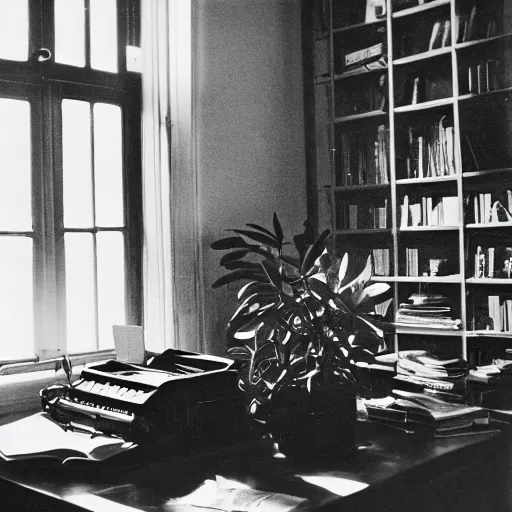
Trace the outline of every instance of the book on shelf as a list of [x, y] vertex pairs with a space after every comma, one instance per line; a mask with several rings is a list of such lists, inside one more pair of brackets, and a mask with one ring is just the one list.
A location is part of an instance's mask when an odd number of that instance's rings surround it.
[[468, 65], [468, 92], [474, 94], [480, 94], [497, 90], [500, 86], [499, 74], [500, 70], [500, 61], [496, 59], [487, 59], [489, 60], [478, 62], [480, 63]]
[[382, 206], [377, 205], [359, 204], [352, 204], [344, 205], [342, 208], [343, 215], [342, 216], [342, 229], [356, 230], [357, 229], [387, 229], [388, 206], [388, 202], [385, 198]]
[[370, 22], [376, 21], [386, 16], [386, 0], [366, 0], [365, 19], [366, 24]]
[[409, 195], [404, 195], [403, 201], [401, 205], [401, 215], [400, 228], [423, 226], [457, 226], [460, 221], [458, 197], [454, 196], [435, 197], [431, 196], [424, 196], [420, 198], [409, 197]]
[[506, 299], [499, 295], [490, 295], [487, 297], [488, 305], [488, 315], [492, 322], [492, 330], [499, 332], [512, 332], [512, 299]]
[[395, 317], [395, 324], [413, 327], [422, 327], [430, 329], [459, 329], [461, 320], [453, 318], [451, 303], [451, 299], [445, 296], [438, 294], [431, 294], [415, 293], [408, 297], [406, 302], [400, 304]]
[[387, 66], [386, 60], [384, 43], [380, 42], [369, 47], [358, 50], [345, 54], [344, 60], [345, 68], [350, 69], [365, 66], [372, 66], [375, 70], [377, 66], [383, 68]]
[[430, 37], [428, 50], [431, 50], [444, 47], [449, 45], [450, 38], [451, 24], [449, 19], [444, 20], [436, 20], [433, 25]]
[[512, 222], [512, 189], [502, 189], [489, 192], [480, 192], [469, 194], [466, 200], [466, 217], [473, 220], [474, 224], [495, 224], [503, 222]]
[[474, 257], [474, 268], [473, 277], [478, 279], [491, 278], [511, 279], [512, 275], [512, 247], [503, 245], [487, 246], [478, 245], [475, 250]]
[[390, 276], [390, 250], [387, 248], [376, 248], [372, 249], [373, 263], [373, 275], [380, 276]]
[[438, 121], [432, 122], [422, 126], [421, 130], [415, 130], [411, 127], [408, 128], [408, 141], [407, 178], [432, 178], [446, 176], [451, 176], [456, 175], [454, 133], [453, 126], [447, 123], [447, 116], [442, 116]]
[[364, 185], [389, 184], [389, 129], [383, 125], [379, 125], [375, 131], [371, 131], [342, 133], [340, 137], [342, 156], [342, 168], [343, 170], [341, 182], [342, 186]]

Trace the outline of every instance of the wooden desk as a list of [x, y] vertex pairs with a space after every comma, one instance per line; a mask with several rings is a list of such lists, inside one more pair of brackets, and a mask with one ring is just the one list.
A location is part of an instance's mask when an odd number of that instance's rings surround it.
[[[183, 507], [165, 506], [168, 499], [190, 493], [206, 479], [211, 479], [218, 475], [244, 482], [262, 490], [276, 491], [309, 498], [304, 509], [363, 511], [445, 511], [483, 512], [512, 510], [512, 479], [509, 432], [483, 434], [436, 440], [407, 435], [375, 424], [357, 423], [358, 450], [344, 460], [328, 460], [307, 462], [273, 459], [269, 445], [248, 443], [210, 454], [200, 453], [189, 457], [171, 458], [164, 455], [148, 457], [141, 453], [129, 457], [130, 465], [111, 462], [104, 467], [91, 463], [87, 467], [73, 468], [37, 461], [26, 464], [0, 463], [0, 510], [59, 511], [77, 510], [119, 512], [130, 510], [183, 512]], [[344, 497], [307, 483], [299, 477], [304, 475], [331, 476], [348, 480], [347, 493], [352, 481], [368, 484], [366, 489]]]

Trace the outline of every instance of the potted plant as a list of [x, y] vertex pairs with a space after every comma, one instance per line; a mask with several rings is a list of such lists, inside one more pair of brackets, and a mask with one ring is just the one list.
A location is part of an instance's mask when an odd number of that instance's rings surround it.
[[327, 249], [330, 234], [327, 229], [305, 249], [304, 236], [293, 237], [298, 257], [285, 254], [286, 244], [278, 217], [274, 212], [273, 231], [256, 224], [247, 224], [247, 229], [231, 229], [233, 235], [216, 241], [211, 245], [212, 249], [226, 251], [219, 264], [230, 272], [217, 279], [212, 287], [217, 288], [232, 282], [246, 281], [238, 292], [239, 305], [229, 322], [227, 329], [230, 354], [242, 361], [239, 384], [248, 397], [247, 411], [255, 420], [267, 424], [284, 454], [344, 451], [353, 445], [356, 410], [355, 394], [359, 384], [359, 362], [372, 362], [375, 352], [383, 345], [383, 332], [378, 322], [383, 319], [373, 314], [374, 306], [385, 298], [390, 286], [383, 283], [370, 284], [371, 272], [371, 257], [366, 258], [360, 267], [345, 254], [340, 258]]

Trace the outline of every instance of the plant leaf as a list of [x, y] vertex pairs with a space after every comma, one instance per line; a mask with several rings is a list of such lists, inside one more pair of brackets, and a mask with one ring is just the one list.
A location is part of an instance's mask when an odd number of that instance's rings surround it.
[[262, 232], [273, 238], [275, 238], [275, 234], [273, 233], [269, 230], [257, 224], [249, 223], [247, 223], [246, 226]]
[[281, 224], [280, 223], [276, 212], [274, 212], [273, 217], [273, 225], [277, 240], [280, 246], [281, 246], [284, 239], [284, 236]]
[[385, 283], [374, 283], [364, 289], [357, 299], [356, 305], [360, 305], [369, 300], [377, 297], [387, 292], [390, 288], [389, 284]]
[[228, 270], [237, 270], [241, 269], [252, 270], [260, 272], [261, 271], [261, 267], [259, 264], [250, 262], [242, 261], [232, 261], [227, 263], [223, 266]]
[[236, 233], [247, 237], [251, 239], [264, 245], [272, 247], [278, 249], [280, 246], [276, 240], [276, 239], [265, 234], [257, 231], [244, 230], [238, 229], [231, 230]]
[[237, 236], [235, 237], [227, 237], [213, 242], [210, 246], [213, 250], [222, 250], [240, 248], [248, 248], [249, 246], [243, 238]]
[[285, 255], [281, 255], [281, 259], [286, 263], [297, 269], [300, 269], [300, 262], [298, 258], [295, 258], [291, 256]]
[[220, 265], [223, 266], [227, 263], [229, 262], [238, 260], [244, 257], [249, 251], [249, 249], [242, 249], [244, 250], [239, 250], [228, 253], [223, 256], [220, 261]]
[[349, 258], [348, 253], [345, 253], [340, 263], [338, 274], [337, 288], [336, 293], [339, 293], [339, 290], [341, 287], [345, 278], [348, 266], [348, 262]]
[[326, 229], [320, 235], [317, 239], [312, 246], [310, 246], [305, 255], [301, 267], [301, 275], [305, 275], [308, 271], [314, 264], [316, 260], [324, 251], [325, 245], [327, 239], [330, 234], [330, 230]]
[[275, 294], [276, 292], [275, 288], [269, 283], [265, 282], [265, 283], [253, 281], [246, 284], [239, 290], [238, 295], [238, 300], [242, 301], [249, 296], [255, 293], [266, 294], [272, 293]]
[[[347, 290], [351, 289], [351, 293], [355, 293], [358, 289], [362, 292], [362, 290], [371, 277], [372, 266], [371, 265], [371, 256], [368, 256], [365, 268], [357, 278], [340, 288], [338, 292], [339, 295]], [[355, 302], [358, 297], [354, 297]]]
[[282, 278], [278, 266], [268, 261], [262, 261], [260, 266], [264, 269], [266, 276], [267, 274], [268, 279], [273, 286], [279, 290], [282, 290]]
[[258, 281], [264, 283], [268, 282], [267, 276], [263, 273], [258, 273], [254, 271], [242, 270], [236, 270], [236, 271], [223, 275], [212, 284], [212, 288], [215, 289], [235, 281], [240, 280], [245, 280]]

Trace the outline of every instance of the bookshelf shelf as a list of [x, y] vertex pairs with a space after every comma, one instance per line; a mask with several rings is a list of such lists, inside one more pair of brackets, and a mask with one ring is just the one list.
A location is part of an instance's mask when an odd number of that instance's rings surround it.
[[335, 234], [344, 236], [357, 235], [386, 235], [391, 234], [391, 229], [348, 229], [344, 230], [336, 230]]
[[504, 332], [485, 330], [477, 330], [475, 331], [467, 331], [466, 336], [470, 338], [483, 337], [503, 338], [507, 338], [512, 339], [512, 332]]
[[421, 326], [410, 326], [396, 323], [396, 333], [404, 335], [408, 334], [417, 335], [442, 336], [451, 337], [460, 337], [464, 334], [461, 330], [455, 329], [438, 329], [425, 327]]
[[490, 223], [478, 224], [474, 223], [466, 224], [465, 228], [470, 229], [478, 230], [493, 229], [501, 229], [508, 228], [512, 227], [512, 222], [499, 222], [497, 223]]
[[436, 100], [422, 102], [410, 105], [406, 105], [394, 108], [394, 113], [403, 113], [424, 110], [433, 109], [452, 104], [454, 99], [451, 97], [449, 98], [444, 98]]
[[363, 28], [377, 25], [386, 24], [386, 17], [369, 22], [363, 22], [349, 25], [342, 27], [332, 29], [333, 34], [337, 34], [349, 32], [353, 30], [363, 29]]
[[465, 280], [467, 284], [478, 285], [512, 285], [512, 279], [502, 278], [470, 278]]
[[337, 124], [353, 122], [355, 121], [368, 119], [385, 116], [387, 113], [381, 110], [377, 110], [348, 116], [338, 117], [334, 119], [334, 123]]
[[452, 49], [452, 46], [446, 46], [444, 47], [403, 57], [394, 60], [393, 63], [394, 66], [401, 66], [413, 63], [424, 61], [428, 59], [432, 59], [440, 56], [450, 54]]
[[457, 175], [451, 175], [449, 176], [443, 176], [427, 178], [420, 178], [398, 179], [396, 181], [396, 185], [401, 186], [420, 185], [441, 183], [452, 182], [457, 181]]
[[[460, 329], [432, 329], [420, 314], [421, 325], [396, 324], [393, 336], [395, 352], [402, 346], [430, 349], [446, 337], [453, 341], [461, 356], [475, 361], [476, 345], [492, 352], [498, 344], [487, 338], [498, 337], [508, 340], [508, 348], [512, 348], [512, 332], [476, 331], [492, 325], [512, 330], [512, 278], [476, 278], [472, 276], [505, 276], [512, 263], [512, 222], [477, 223], [473, 220], [508, 219], [500, 207], [512, 211], [512, 0], [430, 0], [406, 2], [407, 8], [394, 12], [395, 0], [386, 1], [386, 18], [336, 28], [372, 15], [369, 0], [324, 0], [317, 2], [303, 1], [304, 17], [311, 26], [303, 28], [305, 59], [304, 69], [306, 100], [305, 116], [308, 165], [308, 211], [318, 233], [330, 227], [334, 248], [372, 255], [375, 275], [371, 280], [391, 284], [393, 296], [390, 314], [408, 310], [403, 304], [415, 293], [447, 295], [450, 318], [460, 318]], [[319, 27], [325, 27], [328, 40], [314, 46]], [[386, 226], [386, 229], [346, 229], [364, 226]], [[349, 69], [357, 63], [371, 67], [379, 69]], [[452, 327], [447, 317], [438, 324]], [[503, 324], [495, 316], [501, 307]], [[483, 343], [467, 342], [480, 336]], [[451, 274], [431, 277], [423, 273]], [[322, 86], [315, 87], [315, 80], [322, 79]], [[315, 77], [315, 69], [326, 75]]]
[[393, 18], [400, 18], [408, 16], [412, 16], [420, 13], [440, 7], [450, 5], [450, 0], [435, 0], [430, 2], [391, 13]]
[[401, 276], [393, 277], [393, 282], [412, 283], [451, 283], [455, 284], [461, 282], [461, 277], [459, 273], [458, 275], [442, 276], [421, 276], [415, 277]]
[[336, 74], [334, 77], [334, 81], [340, 81], [356, 77], [363, 75], [367, 75], [372, 74], [387, 72], [388, 68], [385, 66], [377, 68], [371, 68], [369, 69], [363, 66], [363, 67], [352, 70], [346, 71], [340, 74]]
[[507, 174], [507, 173], [512, 175], [512, 168], [502, 168], [500, 169], [490, 169], [486, 170], [468, 171], [463, 173], [463, 179], [467, 179], [478, 178], [484, 176], [490, 176], [502, 174]]
[[344, 192], [351, 193], [361, 191], [359, 192], [372, 191], [378, 191], [385, 190], [390, 188], [390, 184], [368, 184], [364, 185], [357, 185], [337, 186], [333, 188], [337, 192]]
[[506, 34], [502, 34], [491, 37], [472, 40], [459, 43], [455, 45], [456, 50], [463, 50], [467, 48], [471, 48], [502, 40], [512, 37], [512, 33], [508, 33]]
[[488, 91], [480, 93], [472, 93], [461, 95], [457, 98], [459, 102], [466, 102], [472, 100], [484, 99], [493, 96], [504, 94], [512, 94], [512, 87], [504, 87], [506, 88], [495, 89], [497, 90]]
[[459, 229], [459, 226], [409, 226], [405, 227], [400, 227], [398, 231], [408, 233], [415, 232], [431, 232], [440, 231], [438, 232], [445, 231], [455, 231]]

